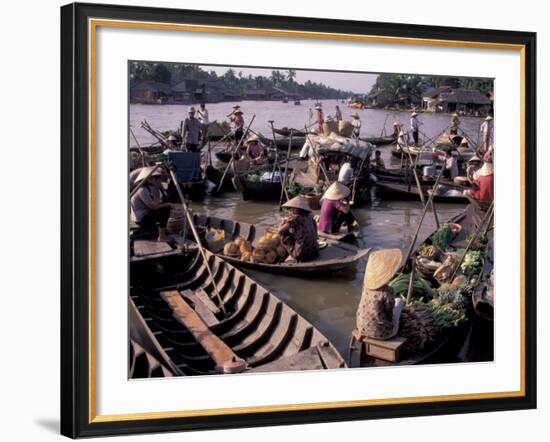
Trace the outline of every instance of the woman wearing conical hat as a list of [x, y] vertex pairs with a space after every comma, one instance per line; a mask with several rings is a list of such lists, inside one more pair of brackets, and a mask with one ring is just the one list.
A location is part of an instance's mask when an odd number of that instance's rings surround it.
[[472, 184], [472, 189], [465, 191], [467, 193], [473, 198], [479, 201], [485, 202], [489, 202], [493, 201], [494, 197], [494, 171], [492, 162], [485, 162], [478, 172], [479, 178], [475, 180]]
[[452, 135], [456, 135], [458, 132], [458, 127], [460, 123], [460, 121], [458, 117], [458, 115], [456, 112], [452, 114], [450, 122], [450, 134]]
[[384, 340], [392, 337], [396, 334], [398, 326], [394, 327], [394, 322], [398, 322], [400, 310], [402, 307], [401, 300], [398, 304], [398, 312], [396, 321], [394, 321], [394, 310], [396, 302], [393, 291], [388, 285], [401, 265], [403, 257], [400, 249], [385, 249], [371, 253], [366, 266], [361, 299], [356, 314], [356, 324], [358, 332], [365, 337]]
[[135, 222], [144, 230], [151, 230], [158, 227], [158, 241], [166, 241], [169, 239], [166, 233], [166, 227], [172, 205], [168, 203], [161, 203], [161, 193], [160, 189], [162, 176], [162, 172], [160, 167], [153, 171], [154, 167], [145, 167], [141, 169], [135, 181], [136, 185], [145, 179], [143, 184], [131, 198], [130, 202], [131, 208], [131, 219]]
[[287, 213], [279, 226], [278, 231], [288, 255], [287, 261], [295, 261], [300, 262], [312, 260], [318, 255], [318, 246], [317, 241], [318, 237], [316, 224], [311, 215], [311, 209], [303, 197], [299, 195], [281, 206], [287, 209]]
[[348, 201], [351, 192], [349, 188], [340, 182], [334, 182], [322, 196], [318, 230], [325, 233], [337, 233], [343, 225], [347, 225], [348, 231], [352, 229], [355, 221], [355, 219], [351, 213]]

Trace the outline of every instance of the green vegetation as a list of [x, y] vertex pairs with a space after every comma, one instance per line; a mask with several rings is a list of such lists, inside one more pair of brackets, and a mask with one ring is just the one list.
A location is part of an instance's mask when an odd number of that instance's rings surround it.
[[297, 94], [302, 97], [313, 97], [317, 99], [342, 98], [352, 96], [353, 92], [332, 88], [321, 83], [307, 81], [302, 84], [296, 82], [296, 70], [273, 70], [270, 76], [246, 76], [241, 72], [229, 67], [223, 75], [218, 75], [214, 70], [208, 71], [198, 65], [181, 63], [165, 63], [143, 62], [130, 62], [130, 79], [135, 80], [151, 80], [161, 83], [169, 84], [186, 79], [193, 80], [222, 80], [227, 88], [242, 92], [248, 89], [266, 89], [274, 87], [280, 88], [290, 93]]

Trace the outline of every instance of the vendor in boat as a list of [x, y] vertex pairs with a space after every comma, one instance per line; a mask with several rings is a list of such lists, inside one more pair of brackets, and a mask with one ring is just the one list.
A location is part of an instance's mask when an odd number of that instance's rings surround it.
[[351, 114], [352, 120], [351, 119], [351, 124], [353, 128], [352, 136], [356, 138], [360, 137], [361, 122], [360, 117], [358, 113], [355, 112]]
[[404, 148], [408, 147], [408, 145], [407, 134], [401, 129], [399, 132], [398, 138], [397, 139], [397, 143], [396, 147], [398, 152], [401, 152]]
[[316, 119], [319, 131], [320, 131], [321, 134], [323, 130], [324, 119], [324, 116], [322, 108], [323, 107], [319, 104], [318, 103], [315, 107], [316, 113]]
[[340, 182], [334, 182], [327, 190], [322, 197], [321, 202], [318, 231], [330, 234], [339, 232], [343, 225], [347, 226], [348, 232], [354, 229], [355, 219], [351, 212], [348, 200], [351, 192], [349, 188]]
[[475, 180], [479, 178], [479, 171], [481, 168], [483, 163], [481, 159], [476, 155], [473, 156], [473, 157], [468, 160], [468, 165], [466, 171], [466, 177], [469, 183], [472, 184]]
[[185, 140], [187, 150], [191, 152], [195, 152], [199, 151], [199, 140], [202, 127], [201, 124], [197, 118], [195, 118], [195, 108], [192, 106], [188, 108], [188, 116], [184, 122], [183, 133], [183, 137]]
[[450, 121], [450, 134], [452, 135], [456, 135], [458, 132], [458, 126], [460, 125], [460, 121], [458, 117], [458, 115], [455, 111], [455, 113], [453, 113]]
[[161, 202], [161, 187], [162, 171], [160, 167], [153, 171], [154, 167], [145, 167], [141, 169], [136, 181], [136, 185], [145, 180], [145, 181], [132, 197], [130, 201], [132, 221], [138, 224], [143, 230], [151, 230], [158, 226], [158, 241], [167, 241], [169, 238], [166, 233], [166, 227], [172, 205], [168, 203]]
[[482, 153], [485, 153], [489, 148], [489, 147], [493, 142], [493, 116], [488, 115], [484, 120], [480, 127], [480, 132], [482, 143]]
[[398, 324], [400, 309], [403, 305], [401, 300], [396, 301], [392, 290], [388, 285], [401, 265], [403, 257], [400, 249], [387, 249], [373, 252], [369, 255], [364, 277], [361, 299], [356, 314], [356, 327], [360, 335], [364, 337], [383, 340], [389, 339], [395, 335], [398, 327], [394, 327], [394, 309], [396, 313], [396, 321]]
[[444, 163], [443, 168], [442, 177], [452, 181], [459, 175], [458, 162], [457, 157], [453, 156], [450, 150], [445, 151], [437, 150], [434, 148], [433, 152], [435, 157], [445, 162]]
[[422, 123], [418, 121], [417, 116], [418, 116], [417, 112], [412, 112], [411, 115], [410, 122], [410, 126], [412, 133], [414, 142], [417, 147], [419, 143], [419, 127]]
[[374, 171], [378, 171], [386, 169], [385, 168], [385, 163], [381, 156], [381, 151], [376, 149], [375, 154], [375, 158], [371, 161], [371, 166]]
[[252, 135], [247, 139], [246, 143], [246, 153], [248, 157], [252, 161], [257, 165], [261, 165], [265, 163], [267, 156], [266, 148], [260, 141], [259, 137], [256, 135]]
[[335, 118], [338, 123], [343, 120], [342, 112], [341, 111], [339, 105], [336, 105], [335, 108]]
[[167, 138], [166, 143], [166, 150], [176, 150], [178, 149], [177, 142], [177, 138], [172, 134]]
[[288, 262], [294, 261], [301, 262], [313, 260], [318, 255], [317, 232], [317, 228], [311, 214], [311, 209], [303, 197], [300, 195], [286, 202], [282, 207], [286, 208], [287, 212], [278, 229], [278, 232], [281, 237], [282, 243], [289, 255], [287, 259]]
[[465, 189], [464, 194], [468, 195], [477, 200], [483, 202], [491, 202], [494, 198], [494, 172], [493, 163], [489, 162], [485, 162], [479, 171], [479, 178], [473, 181], [472, 185], [472, 189], [466, 190]]
[[230, 115], [230, 121], [233, 127], [234, 134], [235, 138], [235, 143], [239, 143], [243, 137], [244, 125], [245, 124], [242, 111], [239, 107]]

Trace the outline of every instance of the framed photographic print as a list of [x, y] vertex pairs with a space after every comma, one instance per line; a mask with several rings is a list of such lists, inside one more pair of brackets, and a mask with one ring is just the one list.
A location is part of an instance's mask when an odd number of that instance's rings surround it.
[[61, 432], [70, 437], [225, 428], [536, 408], [536, 249], [536, 244], [535, 33], [86, 4], [71, 4], [61, 8], [62, 273], [61, 278]]

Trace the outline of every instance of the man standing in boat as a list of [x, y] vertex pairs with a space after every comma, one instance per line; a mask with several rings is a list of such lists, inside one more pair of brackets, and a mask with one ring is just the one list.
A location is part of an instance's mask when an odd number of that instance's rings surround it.
[[244, 127], [245, 121], [244, 123], [243, 113], [239, 106], [231, 115], [230, 120], [233, 126], [235, 141], [236, 144], [239, 144], [243, 136]]
[[453, 135], [457, 135], [458, 133], [458, 127], [460, 123], [457, 112], [453, 113], [450, 122], [450, 134]]
[[337, 123], [341, 123], [339, 122], [343, 120], [343, 118], [342, 113], [340, 108], [339, 105], [336, 105], [335, 108], [335, 118]]
[[410, 125], [415, 145], [418, 146], [419, 144], [419, 127], [422, 123], [418, 121], [416, 117], [417, 117], [418, 114], [414, 111], [411, 115], [410, 121]]
[[361, 123], [360, 117], [357, 112], [355, 112], [351, 114], [352, 119], [351, 124], [353, 126], [353, 130], [352, 135], [354, 138], [358, 139], [360, 135]]
[[198, 119], [201, 125], [201, 135], [202, 143], [203, 147], [206, 144], [209, 121], [209, 113], [205, 106], [205, 103], [201, 103], [199, 106], [199, 109], [197, 113], [198, 115]]
[[493, 141], [493, 119], [489, 114], [485, 119], [483, 123], [481, 124], [480, 129], [481, 138], [483, 145], [483, 151], [480, 153], [484, 154], [488, 150], [490, 145], [492, 145]]
[[188, 108], [188, 118], [186, 118], [184, 123], [183, 138], [185, 141], [187, 150], [191, 152], [195, 152], [199, 151], [199, 138], [201, 130], [201, 125], [199, 121], [195, 116], [195, 108], [192, 106]]
[[321, 105], [319, 104], [318, 103], [315, 107], [316, 111], [316, 117], [318, 128], [321, 134], [323, 133], [324, 116]]

